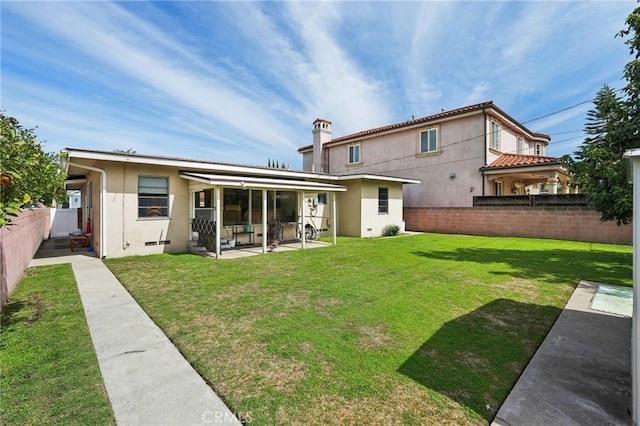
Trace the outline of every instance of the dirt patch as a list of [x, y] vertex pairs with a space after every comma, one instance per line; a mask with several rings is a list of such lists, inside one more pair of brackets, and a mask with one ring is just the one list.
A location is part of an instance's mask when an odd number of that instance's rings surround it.
[[381, 325], [374, 327], [364, 326], [358, 327], [359, 339], [359, 346], [364, 349], [371, 350], [389, 346], [393, 340], [391, 335], [387, 331], [385, 326]]
[[395, 425], [412, 424], [465, 425], [478, 425], [487, 424], [482, 420], [470, 419], [462, 406], [448, 398], [440, 395], [435, 396], [424, 388], [414, 383], [394, 385], [387, 391], [374, 396], [354, 398], [347, 398], [335, 395], [322, 395], [316, 398], [309, 406], [301, 408], [282, 405], [278, 408], [276, 424], [304, 425], [350, 425], [373, 424]]

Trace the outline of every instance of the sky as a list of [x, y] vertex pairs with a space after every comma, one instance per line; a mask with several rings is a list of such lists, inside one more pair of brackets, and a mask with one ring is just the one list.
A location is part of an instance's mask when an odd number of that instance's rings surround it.
[[634, 1], [464, 1], [387, 2], [377, 1], [321, 2], [141, 1], [1, 1], [0, 108], [27, 128], [33, 128], [47, 152], [57, 152], [66, 147], [103, 150], [130, 150], [144, 154], [266, 166], [269, 158], [288, 163], [293, 170], [302, 168], [302, 158], [296, 148], [312, 143], [312, 122], [317, 118], [330, 119], [335, 137], [490, 100], [532, 130], [552, 135], [547, 156], [570, 154], [582, 143], [586, 112], [594, 107], [590, 101], [605, 83], [616, 89], [624, 87], [624, 66], [631, 59], [629, 50], [617, 33], [625, 27], [625, 19], [638, 4]]

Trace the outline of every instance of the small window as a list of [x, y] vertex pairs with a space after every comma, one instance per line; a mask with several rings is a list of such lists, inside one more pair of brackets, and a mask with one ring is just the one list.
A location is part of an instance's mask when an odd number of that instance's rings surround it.
[[348, 156], [349, 156], [348, 160], [349, 164], [360, 163], [360, 144], [356, 144], [354, 145], [350, 145], [348, 148]]
[[497, 121], [492, 121], [491, 124], [491, 148], [498, 150], [500, 150], [500, 125]]
[[317, 196], [317, 204], [327, 204], [327, 193], [318, 193]]
[[151, 217], [168, 217], [168, 177], [155, 177], [139, 176], [138, 181], [138, 217], [142, 218]]
[[499, 196], [503, 195], [503, 182], [501, 181], [495, 181], [494, 184], [494, 194], [495, 196]]
[[381, 213], [388, 213], [389, 196], [388, 189], [387, 187], [379, 187], [378, 202], [378, 212]]
[[543, 145], [538, 143], [538, 144], [535, 145], [535, 155], [538, 156], [544, 156], [544, 149]]
[[420, 153], [424, 153], [435, 152], [438, 150], [437, 133], [437, 128], [429, 128], [431, 129], [424, 130], [420, 132]]
[[523, 137], [522, 136], [518, 136], [517, 139], [517, 154], [521, 154], [520, 155], [524, 154], [525, 146], [525, 142]]

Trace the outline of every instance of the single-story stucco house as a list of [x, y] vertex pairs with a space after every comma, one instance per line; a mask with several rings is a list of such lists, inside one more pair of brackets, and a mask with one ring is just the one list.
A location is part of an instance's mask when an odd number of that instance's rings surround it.
[[168, 157], [68, 148], [61, 153], [67, 176], [67, 189], [81, 190], [81, 220], [83, 225], [90, 221], [92, 246], [100, 258], [151, 254], [163, 252], [185, 252], [206, 234], [212, 251], [218, 256], [225, 245], [255, 245], [267, 249], [274, 223], [278, 224], [279, 240], [301, 240], [304, 248], [305, 234], [302, 230], [310, 227], [325, 235], [335, 236], [378, 237], [386, 225], [397, 225], [404, 231], [402, 185], [420, 183], [416, 180], [368, 174], [334, 175]]

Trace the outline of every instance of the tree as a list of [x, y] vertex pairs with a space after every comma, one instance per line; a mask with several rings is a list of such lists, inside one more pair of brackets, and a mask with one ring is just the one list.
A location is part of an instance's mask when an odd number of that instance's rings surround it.
[[601, 221], [616, 221], [618, 225], [630, 223], [633, 217], [632, 186], [628, 181], [626, 167], [623, 157], [625, 150], [640, 147], [640, 51], [640, 8], [636, 8], [626, 19], [627, 28], [615, 35], [623, 38], [630, 37], [624, 42], [629, 46], [632, 59], [625, 67], [624, 76], [627, 83], [623, 89], [624, 97], [618, 96], [612, 88], [606, 85], [599, 91], [594, 100], [595, 109], [588, 112], [585, 132], [589, 135], [574, 154], [575, 159], [568, 156], [562, 157], [569, 172], [573, 174], [573, 184], [586, 193], [588, 202], [601, 213]]
[[16, 119], [0, 111], [0, 174], [2, 178], [0, 182], [0, 227], [10, 222], [10, 216], [15, 215], [18, 208], [30, 200], [41, 202], [46, 205], [51, 205], [54, 199], [65, 199], [64, 183], [65, 177], [60, 168], [57, 155], [45, 152], [34, 133], [34, 129], [24, 129]]
[[598, 92], [594, 100], [595, 109], [588, 111], [585, 132], [589, 135], [574, 154], [575, 160], [569, 156], [564, 157], [565, 164], [573, 176], [572, 184], [578, 187], [587, 194], [587, 202], [602, 213], [601, 220], [605, 221], [616, 220], [618, 224], [628, 224], [632, 218], [632, 188], [628, 182], [623, 160], [623, 154], [630, 146], [629, 136], [623, 126], [627, 113], [624, 100], [620, 98], [610, 86], [604, 85], [602, 89]]

